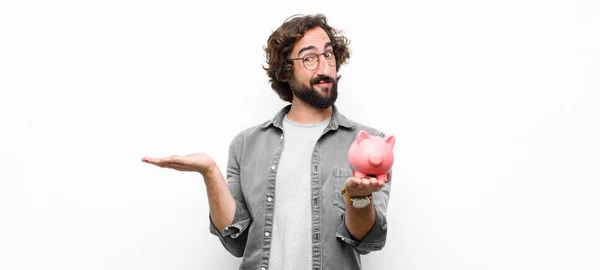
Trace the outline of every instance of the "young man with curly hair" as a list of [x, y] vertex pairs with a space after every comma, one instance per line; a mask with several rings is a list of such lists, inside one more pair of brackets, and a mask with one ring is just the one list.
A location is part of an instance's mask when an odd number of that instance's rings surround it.
[[209, 218], [210, 232], [219, 238], [224, 247], [234, 256], [243, 257], [240, 269], [361, 269], [361, 255], [382, 249], [385, 244], [387, 232], [386, 210], [390, 192], [391, 173], [386, 181], [370, 177], [363, 178], [353, 177], [348, 162], [348, 149], [361, 129], [372, 135], [385, 136], [378, 130], [347, 119], [335, 106], [340, 68], [350, 56], [347, 38], [328, 24], [325, 15], [318, 15], [294, 16], [284, 22], [269, 38], [265, 48], [267, 64], [265, 68], [272, 88], [280, 98], [291, 103], [282, 109], [270, 120], [242, 131], [231, 140], [225, 178], [214, 160], [207, 154], [176, 155], [164, 158], [143, 158], [144, 162], [181, 171], [196, 171], [202, 174], [206, 185], [210, 209]]

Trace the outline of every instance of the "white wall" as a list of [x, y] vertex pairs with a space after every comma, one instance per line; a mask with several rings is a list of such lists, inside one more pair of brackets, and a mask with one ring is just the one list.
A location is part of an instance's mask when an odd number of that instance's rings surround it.
[[197, 1], [2, 1], [0, 14], [0, 269], [111, 269], [237, 269], [240, 260], [229, 255], [208, 231], [207, 200], [200, 175], [156, 168], [140, 161], [142, 156], [160, 156], [200, 151], [210, 153], [223, 168], [226, 164], [228, 144], [237, 131], [271, 117], [284, 103], [270, 90], [263, 69], [263, 46], [272, 30], [292, 14], [322, 12], [351, 39], [352, 59], [342, 70], [338, 107], [350, 118], [381, 129], [397, 136], [395, 178], [389, 210], [389, 234], [386, 249], [364, 257], [364, 269], [436, 270], [441, 269], [600, 269], [599, 165], [600, 161], [600, 5], [594, 0], [535, 1], [531, 0], [493, 1], [374, 1], [351, 3], [347, 1], [243, 1], [202, 4]]

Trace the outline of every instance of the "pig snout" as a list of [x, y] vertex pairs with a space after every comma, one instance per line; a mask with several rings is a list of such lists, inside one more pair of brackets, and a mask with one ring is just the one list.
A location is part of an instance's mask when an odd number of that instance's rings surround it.
[[382, 154], [376, 153], [369, 155], [369, 163], [376, 167], [380, 166], [383, 163], [383, 159], [381, 155]]

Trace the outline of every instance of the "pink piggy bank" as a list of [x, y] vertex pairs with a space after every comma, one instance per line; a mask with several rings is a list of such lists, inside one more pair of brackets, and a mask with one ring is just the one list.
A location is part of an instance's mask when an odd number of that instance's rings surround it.
[[348, 152], [348, 159], [353, 171], [353, 176], [357, 177], [364, 178], [368, 175], [375, 177], [379, 180], [387, 181], [387, 175], [393, 164], [394, 158], [392, 149], [395, 143], [395, 139], [394, 135], [383, 137], [369, 135], [365, 130], [360, 130], [356, 139], [352, 144]]

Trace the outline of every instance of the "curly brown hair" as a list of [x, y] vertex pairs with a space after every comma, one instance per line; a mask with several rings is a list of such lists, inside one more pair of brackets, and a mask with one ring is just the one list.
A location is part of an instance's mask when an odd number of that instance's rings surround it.
[[285, 20], [283, 24], [275, 31], [271, 35], [264, 50], [266, 54], [266, 62], [268, 66], [263, 68], [267, 73], [271, 87], [279, 96], [284, 101], [291, 102], [293, 97], [291, 89], [288, 82], [291, 78], [293, 70], [293, 65], [289, 56], [296, 42], [300, 40], [308, 30], [318, 27], [322, 28], [327, 34], [331, 40], [336, 62], [336, 70], [339, 71], [340, 67], [350, 58], [349, 39], [342, 35], [342, 32], [328, 25], [326, 16], [322, 14], [308, 15], [303, 15], [297, 14]]

